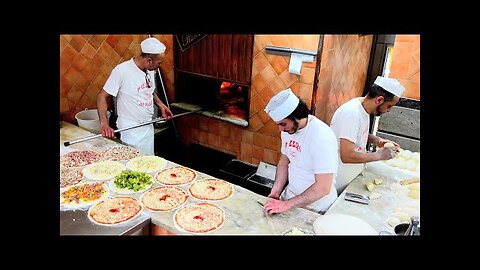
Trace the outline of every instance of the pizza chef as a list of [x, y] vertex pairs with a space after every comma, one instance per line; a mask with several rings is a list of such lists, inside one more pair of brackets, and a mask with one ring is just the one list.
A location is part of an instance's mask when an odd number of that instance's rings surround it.
[[309, 110], [304, 101], [299, 99], [289, 88], [280, 92], [272, 98], [266, 106], [265, 110], [276, 124], [281, 132], [281, 156], [277, 165], [274, 184], [268, 197], [274, 199], [265, 203], [264, 208], [270, 214], [287, 211], [292, 208], [303, 207], [323, 214], [331, 205], [337, 197], [337, 192], [335, 188], [335, 177], [338, 166], [338, 145], [335, 135], [329, 126], [314, 116], [309, 114]]

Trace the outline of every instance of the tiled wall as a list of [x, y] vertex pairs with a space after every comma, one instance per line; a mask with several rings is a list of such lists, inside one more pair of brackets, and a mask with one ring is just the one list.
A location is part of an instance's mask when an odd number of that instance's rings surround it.
[[406, 97], [420, 100], [420, 35], [396, 35], [393, 51], [391, 67], [389, 77], [398, 79], [406, 89], [403, 96]]
[[336, 109], [351, 98], [361, 96], [364, 89], [366, 79], [373, 36], [371, 35], [325, 35], [324, 38], [318, 83], [318, 88], [316, 96], [315, 111], [315, 115], [320, 119], [329, 124]]
[[235, 155], [240, 160], [255, 164], [262, 161], [277, 165], [280, 154], [280, 132], [276, 125], [264, 111], [265, 106], [273, 95], [289, 87], [310, 106], [312, 94], [316, 62], [302, 64], [301, 75], [292, 74], [288, 72], [290, 57], [267, 54], [265, 50], [266, 45], [271, 45], [318, 51], [319, 35], [254, 35], [254, 56], [252, 68], [252, 77], [250, 103], [250, 113], [249, 126], [244, 128], [222, 121], [198, 115], [179, 118], [178, 125], [184, 143], [196, 143], [228, 153]]
[[[114, 67], [118, 64], [140, 53], [140, 42], [149, 35], [60, 35], [60, 113], [65, 115], [64, 120], [76, 124], [75, 115], [78, 112], [87, 108], [96, 108], [96, 98]], [[173, 44], [172, 35], [153, 35], [166, 45], [166, 56], [165, 61], [161, 66], [162, 76], [169, 98], [173, 98], [174, 85], [173, 58]]]

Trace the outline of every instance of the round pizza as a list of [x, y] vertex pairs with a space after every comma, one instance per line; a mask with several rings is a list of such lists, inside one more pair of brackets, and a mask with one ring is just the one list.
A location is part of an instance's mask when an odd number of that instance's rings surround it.
[[63, 188], [71, 186], [80, 182], [83, 178], [83, 174], [80, 168], [70, 168], [62, 167], [64, 168], [60, 168], [60, 188]]
[[109, 193], [106, 184], [102, 182], [87, 182], [83, 183], [77, 184], [67, 188], [60, 189], [60, 205], [62, 208], [73, 209], [83, 208], [94, 204], [97, 202], [102, 200], [109, 196]]
[[143, 192], [151, 187], [153, 183], [153, 178], [150, 174], [142, 172], [125, 170], [123, 171], [110, 181], [109, 187], [112, 192], [123, 194], [127, 194]]
[[197, 176], [196, 172], [188, 168], [181, 166], [174, 166], [176, 167], [171, 167], [159, 172], [155, 175], [155, 180], [160, 183], [166, 185], [181, 185], [189, 183], [193, 181]]
[[193, 233], [207, 233], [215, 230], [219, 228], [224, 224], [225, 220], [225, 213], [223, 209], [213, 204], [205, 202], [200, 203], [187, 205], [177, 210], [174, 215], [174, 223], [178, 229], [188, 232]]
[[140, 200], [143, 205], [148, 209], [152, 211], [160, 211], [164, 212], [173, 210], [184, 204], [188, 200], [188, 195], [185, 191], [178, 187], [170, 186], [160, 186], [152, 189], [146, 192], [141, 196]]
[[131, 197], [117, 196], [115, 197], [108, 198], [93, 205], [89, 210], [87, 215], [90, 220], [96, 224], [101, 225], [109, 226], [122, 224], [134, 219], [142, 212], [143, 208], [137, 199]]
[[234, 189], [232, 185], [226, 181], [214, 178], [206, 178], [195, 182], [191, 184], [188, 190], [192, 197], [202, 200], [222, 200], [227, 198], [233, 195]]
[[98, 161], [102, 159], [102, 155], [99, 153], [95, 151], [89, 150], [75, 150], [77, 151], [73, 151], [63, 154], [60, 159], [60, 164], [61, 166], [70, 168], [73, 167], [82, 167], [87, 165]]
[[136, 157], [141, 156], [141, 155], [140, 151], [132, 147], [121, 145], [123, 146], [118, 146], [112, 147], [106, 150], [102, 153], [102, 157], [106, 160], [121, 161], [125, 160], [129, 160]]
[[87, 165], [82, 171], [85, 177], [92, 180], [101, 181], [107, 180], [111, 179], [116, 176], [126, 169], [125, 165], [117, 161], [106, 160], [104, 161], [97, 162]]
[[166, 167], [167, 162], [166, 160], [160, 157], [156, 156], [142, 156], [134, 158], [127, 162], [126, 167], [130, 170], [143, 172], [148, 173], [152, 173], [158, 171]]

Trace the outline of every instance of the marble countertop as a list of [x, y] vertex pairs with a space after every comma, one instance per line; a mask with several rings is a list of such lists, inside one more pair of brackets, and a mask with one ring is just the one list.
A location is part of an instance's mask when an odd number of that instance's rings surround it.
[[[286, 212], [269, 216], [266, 215], [262, 206], [257, 201], [266, 202], [267, 198], [257, 194], [237, 185], [232, 184], [235, 190], [233, 196], [221, 201], [212, 202], [225, 210], [225, 222], [222, 227], [207, 234], [210, 235], [280, 235], [292, 228], [298, 228], [313, 234], [313, 223], [320, 214], [301, 208], [292, 209]], [[63, 123], [60, 133], [60, 155], [73, 150], [90, 150], [101, 151], [120, 144], [115, 141], [101, 137], [79, 143], [73, 144], [67, 147], [63, 146], [65, 141], [71, 141], [94, 135], [88, 131], [68, 123]], [[189, 235], [191, 234], [177, 229], [174, 224], [173, 217], [175, 210], [167, 212], [152, 212], [148, 210], [144, 210], [141, 216], [133, 221], [126, 224], [133, 227], [145, 221], [145, 218], [150, 218], [150, 222], [174, 234], [181, 235]], [[92, 223], [87, 218], [83, 225], [91, 228], [93, 230], [89, 230], [84, 227], [78, 227], [78, 219], [72, 218], [70, 211], [62, 211], [65, 218], [61, 224], [61, 229], [71, 228], [68, 234], [119, 234], [121, 233], [110, 231], [103, 231], [95, 230], [96, 227], [103, 227]], [[197, 179], [207, 178], [212, 176], [196, 171], [198, 175]], [[193, 198], [189, 198], [186, 204], [194, 203], [200, 201]], [[180, 165], [167, 160], [167, 168], [173, 166]], [[180, 186], [183, 190], [187, 191], [188, 185]], [[139, 198], [142, 194], [133, 194], [132, 197]], [[73, 222], [77, 222], [76, 229], [71, 227]], [[127, 232], [132, 230], [128, 228], [120, 231]], [[152, 187], [161, 186], [157, 183], [154, 183]], [[109, 227], [112, 231], [116, 227]]]

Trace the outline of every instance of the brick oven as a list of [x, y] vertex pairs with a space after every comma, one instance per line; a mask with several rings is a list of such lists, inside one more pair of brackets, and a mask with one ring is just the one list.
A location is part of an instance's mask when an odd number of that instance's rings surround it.
[[[251, 79], [253, 44], [253, 35], [234, 35], [212, 34], [199, 39], [197, 35], [175, 35], [174, 42], [175, 67], [174, 71], [175, 81], [175, 101], [172, 106], [188, 110], [200, 107], [204, 109], [203, 115], [232, 123], [244, 127], [248, 126]], [[188, 47], [181, 46], [181, 41], [196, 40], [196, 42]]]

